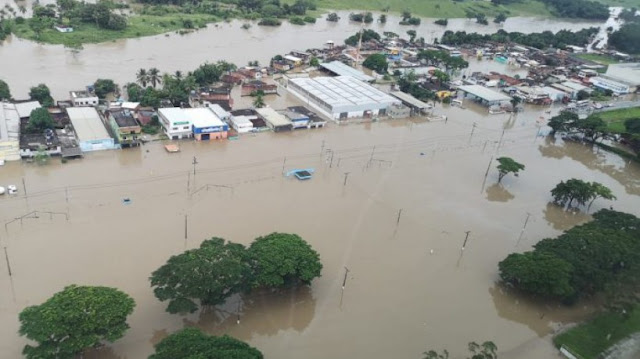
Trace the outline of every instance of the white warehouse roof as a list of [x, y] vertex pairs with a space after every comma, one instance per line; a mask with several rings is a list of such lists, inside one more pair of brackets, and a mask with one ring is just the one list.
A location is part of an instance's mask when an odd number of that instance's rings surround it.
[[176, 123], [181, 123], [190, 124], [189, 119], [182, 110], [181, 108], [177, 107], [171, 107], [169, 108], [162, 108], [158, 109], [158, 113], [164, 117], [172, 125]]
[[256, 108], [256, 112], [261, 115], [264, 119], [270, 123], [275, 127], [291, 125], [291, 121], [289, 120], [283, 115], [277, 112], [271, 108]]
[[369, 82], [375, 80], [372, 76], [367, 75], [364, 73], [358, 70], [339, 61], [332, 61], [334, 62], [324, 63], [320, 64], [321, 67], [337, 75], [342, 76], [350, 76], [362, 81]]
[[510, 101], [512, 98], [506, 95], [489, 89], [483, 86], [479, 85], [467, 85], [465, 86], [459, 86], [458, 90], [471, 94], [488, 102]]
[[91, 107], [69, 107], [66, 109], [70, 120], [80, 141], [93, 141], [111, 138], [108, 133], [95, 108]]
[[187, 108], [182, 110], [184, 113], [184, 117], [188, 118], [193, 126], [200, 128], [219, 126], [223, 126], [224, 124], [214, 113], [207, 108]]
[[288, 80], [294, 85], [294, 91], [298, 87], [305, 91], [302, 95], [306, 97], [310, 95], [314, 100], [318, 100], [330, 107], [332, 113], [361, 111], [386, 108], [393, 104], [398, 104], [402, 103], [398, 99], [394, 98], [370, 85], [349, 76], [339, 76], [337, 77], [297, 78]]

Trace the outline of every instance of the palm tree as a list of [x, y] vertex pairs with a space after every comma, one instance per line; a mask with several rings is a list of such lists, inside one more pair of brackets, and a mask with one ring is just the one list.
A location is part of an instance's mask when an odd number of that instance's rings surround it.
[[184, 79], [183, 78], [183, 74], [180, 70], [176, 71], [174, 75], [175, 79], [180, 80]]
[[254, 99], [253, 104], [255, 108], [261, 108], [265, 106], [265, 103], [263, 98], [264, 94], [265, 93], [261, 90], [259, 90], [256, 94]]
[[21, 14], [25, 14], [26, 12], [26, 7], [23, 5], [19, 5], [19, 7], [18, 8], [21, 13]]
[[146, 88], [149, 81], [149, 75], [145, 69], [141, 68], [137, 73], [136, 75], [137, 81], [141, 84], [143, 88]]
[[149, 69], [148, 75], [149, 77], [149, 81], [155, 89], [157, 85], [162, 83], [162, 78], [158, 69], [154, 67], [154, 68]]

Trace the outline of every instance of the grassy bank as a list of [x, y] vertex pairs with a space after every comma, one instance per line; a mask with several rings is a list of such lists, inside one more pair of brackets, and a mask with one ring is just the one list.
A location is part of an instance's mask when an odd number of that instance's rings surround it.
[[603, 65], [607, 65], [612, 64], [620, 62], [619, 61], [612, 57], [607, 55], [595, 54], [590, 54], [584, 53], [582, 54], [578, 54], [575, 56], [581, 59], [595, 62]]
[[624, 122], [628, 119], [633, 118], [640, 118], [640, 107], [633, 108], [628, 108], [602, 112], [598, 113], [601, 118], [608, 123], [609, 128], [610, 132], [619, 133], [625, 132]]
[[26, 22], [22, 24], [16, 24], [14, 34], [18, 37], [50, 44], [63, 44], [69, 46], [77, 46], [84, 43], [95, 43], [111, 41], [123, 38], [134, 38], [155, 35], [184, 29], [188, 27], [197, 28], [205, 27], [207, 23], [215, 22], [219, 20], [214, 16], [202, 14], [171, 14], [160, 16], [152, 16], [148, 15], [132, 16], [128, 19], [129, 25], [126, 29], [119, 31], [101, 29], [91, 24], [80, 24], [74, 27], [73, 33], [61, 33], [54, 29], [48, 29], [43, 31], [38, 39], [35, 33]]
[[604, 351], [619, 341], [636, 332], [640, 331], [640, 308], [636, 308], [627, 318], [617, 313], [605, 313], [600, 315], [592, 320], [573, 328], [555, 337], [554, 342], [557, 347], [565, 346], [585, 359], [595, 359]]
[[487, 15], [487, 17], [492, 17], [502, 12], [506, 12], [511, 16], [540, 16], [549, 17], [551, 14], [542, 3], [530, 0], [524, 0], [522, 3], [510, 4], [506, 6], [494, 6], [490, 2], [478, 1], [471, 1], [459, 2], [436, 0], [318, 0], [318, 6], [326, 9], [343, 10], [361, 10], [380, 11], [388, 7], [391, 12], [400, 13], [408, 9], [415, 16], [435, 18], [464, 18], [467, 10]]

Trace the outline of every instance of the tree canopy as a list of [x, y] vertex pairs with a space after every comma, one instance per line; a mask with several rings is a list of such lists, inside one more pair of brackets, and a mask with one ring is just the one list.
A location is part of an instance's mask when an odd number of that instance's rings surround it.
[[640, 54], [640, 22], [625, 23], [619, 30], [613, 33], [609, 37], [608, 42], [610, 46], [615, 48], [620, 51], [632, 54]]
[[375, 71], [378, 73], [383, 74], [387, 72], [388, 64], [386, 57], [386, 55], [382, 54], [373, 54], [366, 58], [362, 65], [365, 67]]
[[493, 34], [488, 34], [468, 33], [465, 31], [458, 31], [454, 32], [449, 30], [444, 33], [440, 42], [449, 45], [480, 44], [488, 42], [509, 43], [516, 43], [541, 49], [550, 47], [563, 48], [567, 45], [583, 46], [587, 44], [593, 35], [598, 32], [598, 28], [588, 28], [574, 32], [567, 30], [561, 30], [556, 33], [549, 31], [545, 31], [541, 33], [534, 33], [526, 34], [518, 32], [508, 32], [501, 29]]
[[516, 176], [518, 176], [519, 171], [524, 170], [525, 166], [522, 164], [517, 162], [509, 157], [501, 157], [497, 159], [498, 163], [499, 163], [497, 167], [499, 171], [498, 183], [502, 182], [501, 181], [507, 174], [512, 173]]
[[54, 105], [53, 99], [51, 96], [49, 88], [44, 84], [40, 84], [30, 88], [29, 95], [30, 99], [37, 101], [44, 107], [50, 107]]
[[603, 209], [593, 215], [593, 221], [571, 228], [556, 238], [546, 238], [536, 244], [533, 251], [522, 254], [511, 254], [499, 264], [500, 274], [503, 281], [523, 291], [533, 295], [571, 302], [578, 298], [599, 293], [614, 285], [620, 291], [632, 290], [636, 292], [640, 276], [640, 219], [630, 214]]
[[[470, 355], [472, 356], [467, 359], [497, 359], [497, 347], [492, 341], [486, 341], [481, 344], [474, 342], [470, 342], [467, 347]], [[423, 359], [449, 359], [449, 352], [445, 349], [441, 354], [433, 350], [430, 350], [423, 353], [424, 356]]]
[[94, 84], [94, 92], [99, 98], [104, 99], [108, 93], [115, 93], [117, 90], [117, 86], [112, 79], [97, 79]]
[[247, 252], [242, 244], [227, 242], [220, 238], [213, 238], [203, 242], [199, 247], [171, 257], [167, 263], [152, 273], [150, 280], [156, 297], [161, 301], [169, 301], [167, 311], [171, 313], [178, 313], [193, 312], [198, 309], [197, 300], [203, 305], [218, 305], [224, 303], [227, 298], [246, 289], [246, 283], [251, 273]]
[[597, 182], [588, 182], [578, 179], [573, 178], [566, 181], [562, 181], [551, 190], [554, 203], [563, 206], [571, 207], [574, 201], [576, 201], [578, 205], [584, 205], [589, 202], [589, 208], [596, 198], [602, 198], [610, 200], [617, 199], [615, 197], [609, 188]]
[[[364, 29], [362, 33], [362, 41], [363, 43], [371, 40], [375, 40], [380, 41], [381, 37], [380, 34], [373, 30], [368, 29]], [[352, 46], [357, 46], [359, 42], [360, 38], [360, 32], [358, 32], [344, 40], [345, 44]]]
[[46, 129], [53, 129], [55, 125], [53, 118], [46, 108], [42, 108], [33, 109], [30, 115], [28, 123], [26, 127], [26, 131], [30, 133], [42, 132]]
[[11, 95], [10, 89], [8, 85], [5, 81], [1, 80], [0, 81], [0, 100], [6, 100], [11, 99], [12, 96]]
[[250, 346], [246, 343], [226, 335], [219, 337], [208, 335], [196, 328], [185, 328], [166, 337], [155, 346], [155, 353], [149, 356], [149, 359], [258, 359], [262, 359], [264, 355], [258, 350]]
[[42, 304], [25, 308], [19, 315], [20, 325], [19, 333], [38, 343], [38, 346], [26, 345], [22, 353], [29, 359], [46, 359], [71, 358], [88, 348], [95, 346], [104, 341], [112, 342], [122, 337], [129, 327], [126, 322], [127, 317], [132, 313], [135, 305], [134, 300], [126, 294], [114, 288], [72, 285], [55, 294]]
[[309, 244], [296, 234], [278, 233], [273, 233], [256, 239], [249, 248], [250, 255], [254, 272], [252, 283], [252, 287], [266, 287], [273, 288], [294, 286], [299, 283], [310, 284], [313, 279], [320, 276], [322, 265], [319, 259], [319, 255]]

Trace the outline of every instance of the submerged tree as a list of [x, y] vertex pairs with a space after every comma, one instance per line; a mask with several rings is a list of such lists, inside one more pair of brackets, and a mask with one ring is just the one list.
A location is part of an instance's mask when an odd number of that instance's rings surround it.
[[146, 69], [141, 68], [136, 74], [136, 77], [139, 84], [144, 88], [146, 88], [148, 83], [149, 83], [149, 75]]
[[135, 305], [134, 300], [126, 294], [114, 288], [71, 285], [55, 294], [42, 304], [25, 308], [19, 315], [20, 325], [19, 333], [27, 338], [37, 342], [38, 346], [26, 345], [22, 353], [29, 359], [44, 359], [73, 358], [87, 348], [98, 346], [104, 341], [113, 342], [122, 337], [129, 327], [126, 322], [127, 317], [132, 313]]
[[30, 99], [37, 101], [44, 107], [49, 107], [53, 106], [53, 99], [51, 96], [50, 91], [47, 85], [43, 84], [38, 85], [30, 88], [29, 95]]
[[264, 91], [260, 90], [254, 94], [255, 97], [253, 102], [253, 106], [256, 108], [261, 108], [265, 107], [264, 95]]
[[198, 358], [223, 359], [262, 359], [264, 355], [258, 350], [250, 346], [246, 343], [226, 335], [219, 337], [208, 335], [196, 328], [185, 328], [166, 337], [155, 346], [155, 353], [148, 357], [151, 359], [194, 359]]
[[550, 191], [553, 197], [554, 203], [563, 206], [571, 207], [574, 200], [580, 205], [585, 205], [588, 201], [589, 203], [587, 210], [591, 207], [592, 203], [598, 198], [602, 198], [610, 200], [616, 200], [615, 196], [609, 188], [597, 182], [588, 182], [577, 179], [570, 179], [565, 182], [562, 181], [554, 188]]
[[499, 171], [498, 183], [500, 183], [503, 178], [510, 173], [513, 173], [517, 178], [519, 171], [520, 171], [525, 169], [525, 165], [517, 162], [509, 157], [501, 157], [496, 160], [499, 162], [497, 168]]
[[[468, 343], [468, 349], [471, 356], [467, 359], [497, 359], [497, 347], [492, 341], [486, 341], [481, 344], [477, 344], [476, 342], [472, 342]], [[423, 353], [424, 356], [423, 359], [449, 359], [449, 353], [446, 349], [441, 353], [431, 350]]]
[[10, 89], [8, 85], [5, 81], [1, 80], [0, 81], [0, 101], [3, 100], [7, 100], [11, 99], [11, 94]]

